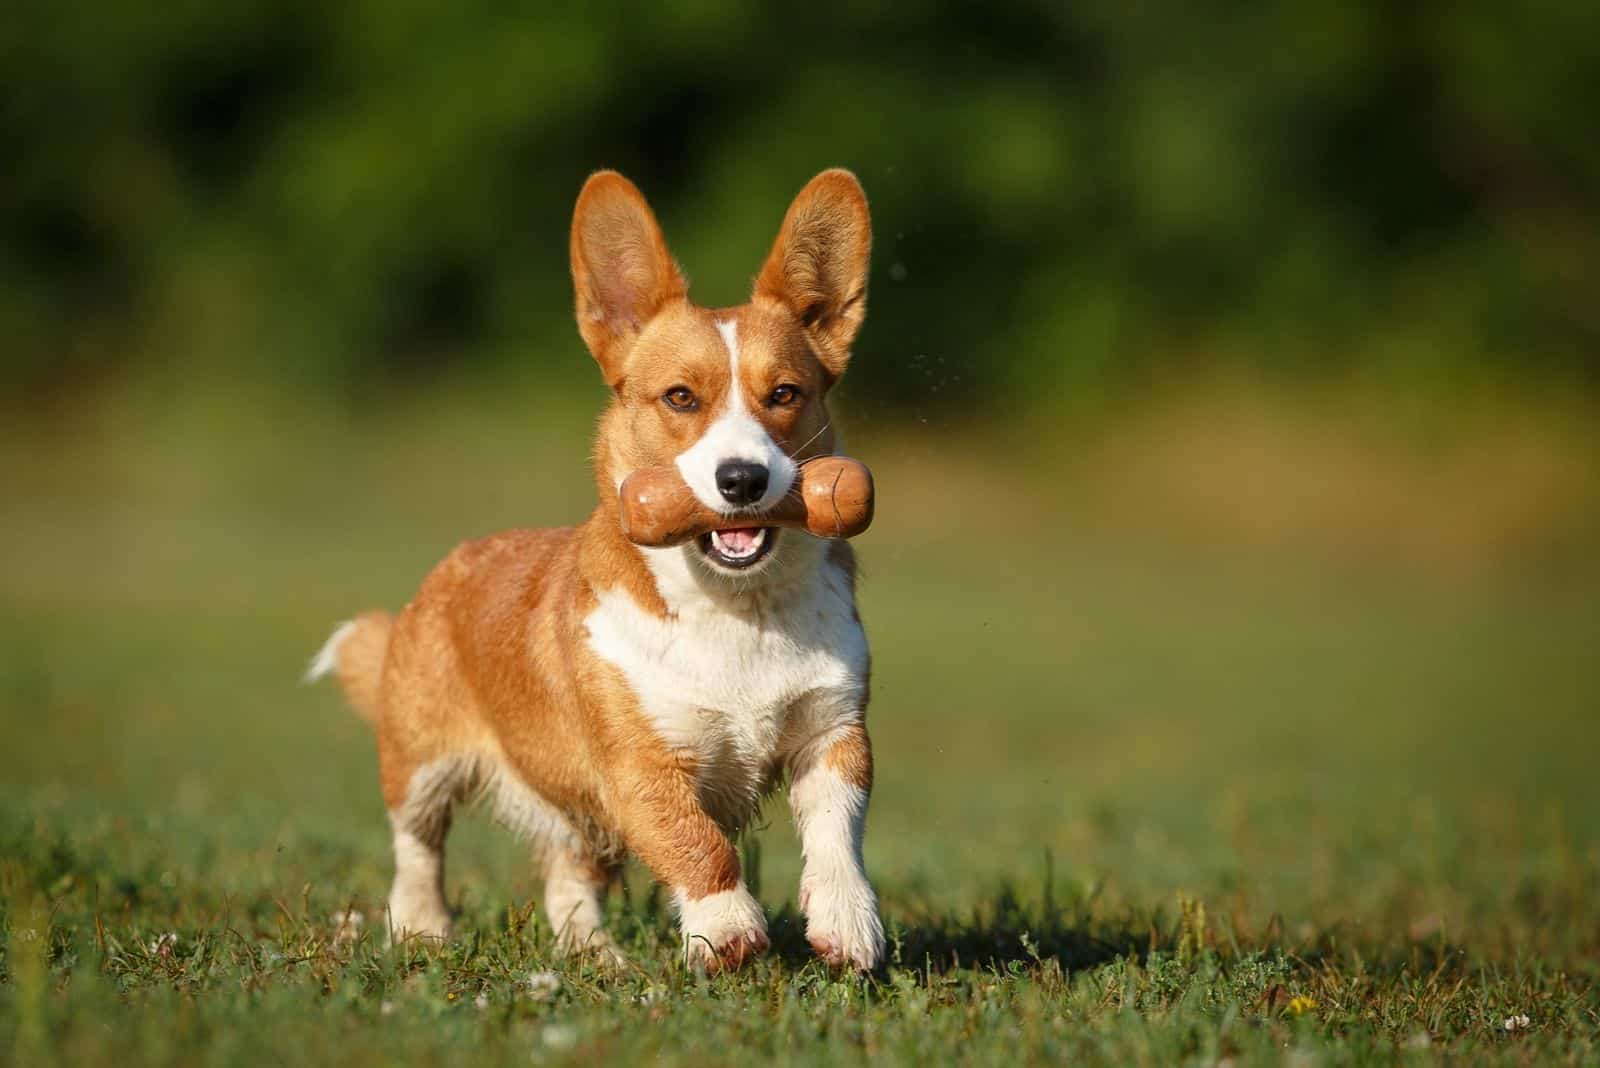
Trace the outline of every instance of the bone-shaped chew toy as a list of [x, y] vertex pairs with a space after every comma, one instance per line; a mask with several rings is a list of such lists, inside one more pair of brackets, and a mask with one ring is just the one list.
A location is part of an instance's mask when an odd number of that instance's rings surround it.
[[799, 529], [821, 538], [851, 538], [868, 529], [874, 514], [874, 489], [871, 473], [863, 463], [846, 457], [826, 456], [805, 462], [799, 469], [796, 486], [768, 512], [732, 518], [703, 506], [673, 466], [643, 468], [626, 477], [619, 490], [621, 529], [628, 539], [638, 545], [654, 547], [677, 545], [714, 530], [737, 526], [780, 526]]

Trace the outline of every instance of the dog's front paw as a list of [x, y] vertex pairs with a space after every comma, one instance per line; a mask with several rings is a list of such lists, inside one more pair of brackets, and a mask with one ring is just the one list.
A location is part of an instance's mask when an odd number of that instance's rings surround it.
[[733, 889], [712, 894], [690, 901], [681, 890], [676, 893], [687, 964], [712, 975], [724, 969], [736, 969], [769, 949], [765, 918], [761, 906], [741, 883]]
[[807, 939], [816, 954], [831, 966], [850, 966], [865, 973], [876, 969], [884, 957], [885, 939], [874, 892], [864, 876], [854, 872], [824, 875], [807, 872], [800, 886], [800, 904], [807, 921]]

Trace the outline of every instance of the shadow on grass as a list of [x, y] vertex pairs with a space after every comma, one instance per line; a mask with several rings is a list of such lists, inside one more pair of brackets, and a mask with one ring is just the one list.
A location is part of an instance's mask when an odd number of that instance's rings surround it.
[[[1192, 913], [1180, 898], [1177, 908], [1131, 907], [1111, 915], [1100, 914], [1092, 899], [1076, 898], [1064, 905], [1055, 900], [1048, 876], [1043, 893], [1026, 894], [1009, 882], [965, 911], [939, 908], [920, 896], [912, 901], [893, 894], [882, 910], [887, 942], [886, 965], [943, 974], [965, 969], [1017, 972], [1053, 965], [1068, 973], [1085, 971], [1123, 960], [1142, 967], [1193, 966], [1204, 960], [1227, 971], [1241, 965], [1256, 967], [1264, 959], [1308, 975], [1346, 965], [1354, 955], [1365, 973], [1388, 980], [1413, 975], [1430, 989], [1476, 975], [1484, 962], [1465, 945], [1440, 938], [1422, 940], [1339, 925], [1319, 929], [1297, 938], [1286, 938], [1279, 916], [1252, 933], [1235, 931], [1230, 921], [1219, 915], [1207, 924], [1203, 907]], [[788, 966], [801, 967], [817, 959], [805, 937], [805, 919], [792, 901], [768, 915], [772, 952]], [[650, 924], [671, 931], [673, 921], [655, 889], [640, 905]]]
[[[1002, 886], [995, 896], [964, 913], [917, 906], [895, 905], [885, 909], [884, 918], [888, 947], [888, 961], [891, 965], [938, 971], [971, 967], [1009, 970], [1013, 965], [1032, 966], [1054, 960], [1067, 970], [1088, 968], [1132, 955], [1142, 959], [1147, 952], [1171, 940], [1160, 935], [1152, 946], [1152, 927], [1093, 919], [1083, 910], [1058, 908], [1049, 901], [1028, 905], [1012, 886]], [[769, 930], [774, 952], [787, 962], [800, 965], [815, 958], [805, 938], [804, 918], [788, 904], [772, 918]]]

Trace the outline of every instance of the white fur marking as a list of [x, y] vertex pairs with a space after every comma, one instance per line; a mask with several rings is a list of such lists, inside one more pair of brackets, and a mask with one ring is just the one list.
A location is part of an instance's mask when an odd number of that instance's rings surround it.
[[730, 357], [730, 370], [732, 377], [733, 387], [737, 392], [739, 383], [738, 374], [739, 344], [737, 333], [737, 322], [733, 320], [717, 320], [716, 326], [725, 343]]
[[413, 936], [442, 940], [450, 936], [451, 922], [443, 891], [443, 853], [441, 845], [430, 842], [406, 829], [397, 820], [393, 838], [396, 872], [388, 903], [391, 934], [396, 939]]
[[847, 576], [821, 557], [822, 543], [798, 534], [794, 570], [775, 571], [760, 597], [708, 586], [706, 572], [686, 555], [693, 547], [643, 551], [670, 612], [666, 619], [645, 611], [622, 589], [599, 591], [597, 608], [584, 620], [595, 653], [622, 671], [645, 713], [668, 745], [693, 752], [699, 767], [701, 797], [709, 812], [726, 827], [739, 827], [753, 812], [770, 771], [792, 738], [808, 738], [860, 710], [869, 662], [865, 635], [855, 616]]
[[301, 681], [307, 684], [313, 683], [334, 672], [338, 665], [338, 648], [355, 628], [354, 620], [339, 624], [311, 661]]
[[745, 510], [758, 511], [769, 509], [788, 493], [798, 472], [797, 465], [773, 440], [761, 424], [751, 413], [743, 396], [739, 374], [740, 345], [735, 320], [718, 320], [716, 326], [728, 350], [730, 383], [725, 408], [696, 443], [677, 457], [675, 463], [685, 480], [702, 504], [715, 511], [731, 515], [737, 511], [721, 495], [716, 483], [716, 468], [724, 462], [762, 463], [769, 471], [768, 487], [762, 499]]

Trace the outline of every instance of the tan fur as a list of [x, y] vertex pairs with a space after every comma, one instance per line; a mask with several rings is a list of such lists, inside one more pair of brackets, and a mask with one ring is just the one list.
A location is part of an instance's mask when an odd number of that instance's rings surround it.
[[376, 721], [382, 675], [392, 622], [390, 613], [371, 610], [355, 618], [351, 631], [338, 645], [337, 677], [352, 706], [362, 718], [371, 723]]
[[869, 792], [873, 782], [873, 761], [870, 739], [863, 725], [857, 724], [846, 728], [842, 735], [827, 752], [824, 758], [824, 765], [836, 772], [844, 782]]
[[[487, 790], [540, 838], [552, 887], [582, 903], [590, 890], [599, 894], [626, 850], [634, 853], [684, 901], [697, 901], [741, 886], [738, 854], [701, 797], [694, 754], [669, 748], [619, 671], [593, 651], [584, 625], [600, 594], [619, 590], [648, 615], [665, 619], [670, 611], [641, 552], [620, 533], [616, 485], [637, 468], [670, 463], [699, 437], [729, 387], [727, 355], [715, 321], [736, 319], [743, 348], [738, 362], [743, 396], [765, 400], [780, 383], [799, 387], [796, 403], [753, 409], [776, 443], [798, 458], [828, 454], [834, 442], [823, 397], [844, 366], [863, 308], [867, 230], [865, 201], [852, 176], [835, 170], [818, 177], [794, 202], [750, 304], [717, 312], [693, 306], [643, 196], [622, 176], [602, 171], [586, 184], [575, 210], [571, 246], [578, 326], [615, 396], [600, 421], [593, 457], [599, 504], [584, 523], [570, 528], [508, 531], [459, 545], [427, 576], [413, 600], [393, 620], [381, 613], [364, 614], [338, 648], [338, 676], [353, 705], [375, 724], [383, 795], [401, 847], [441, 857], [451, 802]], [[864, 727], [857, 722], [825, 758], [847, 782], [866, 788], [871, 782], [871, 752]], [[715, 965], [734, 966], [766, 942], [764, 933], [718, 949]], [[661, 402], [664, 392], [681, 385], [695, 392], [699, 412], [676, 412]], [[824, 558], [854, 578], [850, 548], [839, 543]], [[443, 921], [396, 921], [442, 935]]]

